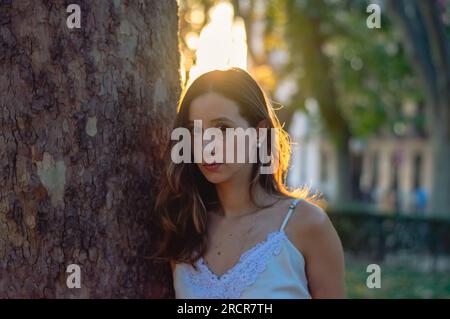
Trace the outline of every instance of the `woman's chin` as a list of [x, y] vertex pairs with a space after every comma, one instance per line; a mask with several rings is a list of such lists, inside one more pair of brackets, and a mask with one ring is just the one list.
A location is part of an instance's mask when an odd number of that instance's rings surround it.
[[204, 176], [210, 183], [217, 184], [224, 182], [227, 178], [225, 173], [224, 175], [222, 164], [220, 164], [219, 167], [211, 167], [205, 166], [201, 167], [201, 171]]
[[211, 183], [214, 184], [219, 184], [225, 181], [226, 181], [226, 177], [223, 174], [217, 173], [203, 172], [204, 177]]

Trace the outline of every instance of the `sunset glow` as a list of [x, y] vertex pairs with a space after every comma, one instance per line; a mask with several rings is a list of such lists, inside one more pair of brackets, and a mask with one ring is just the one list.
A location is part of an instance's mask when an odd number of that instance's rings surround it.
[[190, 70], [189, 75], [189, 84], [200, 75], [206, 72], [216, 69], [225, 69], [234, 66], [247, 69], [247, 44], [245, 26], [244, 21], [240, 18], [235, 18], [233, 8], [231, 4], [227, 2], [221, 2], [210, 9], [209, 14], [209, 21], [201, 31], [198, 38], [190, 37], [187, 42], [192, 49], [196, 49], [196, 61]]

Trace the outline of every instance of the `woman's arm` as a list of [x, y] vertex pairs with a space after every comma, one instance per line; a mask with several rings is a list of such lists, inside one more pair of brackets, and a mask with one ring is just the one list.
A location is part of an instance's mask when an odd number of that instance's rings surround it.
[[326, 213], [319, 207], [306, 202], [300, 202], [296, 209], [296, 213], [292, 218], [295, 224], [294, 244], [299, 248], [305, 258], [306, 264], [306, 272], [308, 280], [309, 288], [312, 298], [345, 298], [345, 266], [343, 250], [339, 237]]

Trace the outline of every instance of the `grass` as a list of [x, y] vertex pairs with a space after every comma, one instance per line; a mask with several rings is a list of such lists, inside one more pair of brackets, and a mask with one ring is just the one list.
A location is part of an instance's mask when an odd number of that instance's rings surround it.
[[396, 298], [416, 299], [419, 298], [450, 298], [450, 272], [439, 271], [433, 272], [423, 272], [416, 270], [410, 265], [398, 266], [386, 265], [380, 264], [381, 270], [381, 288], [377, 288], [369, 289], [366, 285], [366, 280], [370, 273], [366, 272], [367, 265], [371, 263], [347, 258], [346, 263], [346, 276], [347, 294], [348, 298], [368, 298], [372, 299], [385, 298], [391, 299]]

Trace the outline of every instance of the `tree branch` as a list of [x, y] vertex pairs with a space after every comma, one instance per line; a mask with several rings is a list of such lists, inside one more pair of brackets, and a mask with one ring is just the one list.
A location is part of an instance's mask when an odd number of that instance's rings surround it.
[[430, 107], [434, 108], [436, 104], [438, 91], [437, 89], [436, 72], [437, 72], [429, 49], [430, 45], [430, 40], [426, 31], [426, 27], [424, 23], [424, 19], [418, 7], [416, 0], [392, 0], [386, 1], [386, 5], [395, 21], [401, 30], [405, 39], [404, 44], [411, 59], [414, 67], [422, 82], [431, 103]]

